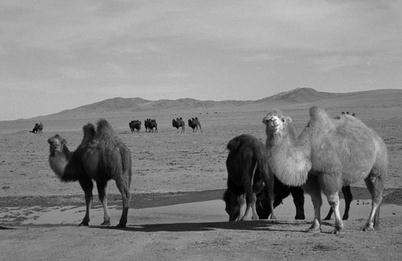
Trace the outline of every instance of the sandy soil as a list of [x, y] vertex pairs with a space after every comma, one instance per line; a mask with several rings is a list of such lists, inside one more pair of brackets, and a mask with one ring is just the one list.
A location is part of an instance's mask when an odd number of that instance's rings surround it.
[[[202, 260], [349, 260], [398, 260], [402, 253], [402, 226], [400, 218], [402, 213], [402, 206], [385, 204], [382, 209], [382, 230], [368, 233], [360, 230], [370, 209], [369, 200], [359, 200], [354, 202], [350, 213], [353, 218], [345, 223], [345, 231], [337, 236], [331, 234], [333, 221], [325, 222], [321, 233], [312, 234], [304, 232], [309, 226], [308, 221], [293, 221], [290, 217], [294, 215], [293, 201], [289, 198], [276, 209], [277, 220], [248, 221], [234, 223], [226, 222], [227, 217], [224, 211], [224, 203], [220, 200], [215, 200], [131, 210], [127, 229], [104, 228], [96, 225], [102, 222], [102, 209], [98, 207], [92, 211], [91, 222], [93, 226], [86, 228], [75, 226], [82, 218], [84, 207], [71, 206], [38, 208], [10, 208], [7, 212], [30, 211], [24, 213], [25, 219], [21, 225], [1, 231], [0, 247], [2, 254], [0, 260], [39, 260]], [[111, 214], [113, 221], [117, 222], [121, 210], [112, 206]], [[312, 218], [312, 206], [308, 202], [306, 206], [307, 220]]]
[[[77, 146], [82, 136], [79, 126], [86, 122], [69, 121], [45, 121], [45, 132], [40, 135], [34, 135], [22, 130], [21, 122], [7, 129], [16, 129], [0, 135], [0, 227], [9, 229], [0, 229], [0, 260], [229, 260], [352, 260], [396, 260], [402, 257], [402, 237], [401, 198], [402, 178], [400, 174], [402, 162], [402, 126], [399, 112], [364, 108], [366, 111], [357, 111], [360, 117], [383, 136], [389, 150], [390, 168], [385, 201], [382, 211], [382, 230], [368, 233], [359, 231], [368, 215], [369, 201], [362, 182], [355, 185], [352, 191], [356, 200], [352, 204], [351, 219], [345, 222], [345, 232], [339, 236], [331, 235], [333, 221], [325, 223], [323, 233], [311, 234], [304, 232], [311, 218], [310, 199], [306, 197], [306, 212], [309, 218], [301, 223], [293, 221], [294, 214], [292, 206], [288, 203], [277, 221], [268, 221], [228, 223], [220, 197], [226, 182], [225, 160], [227, 155], [225, 147], [228, 140], [242, 133], [249, 133], [265, 140], [261, 119], [266, 111], [238, 112], [219, 112], [198, 116], [202, 120], [204, 132], [180, 135], [170, 127], [170, 115], [154, 115], [160, 122], [160, 132], [155, 134], [143, 133], [133, 135], [127, 131], [127, 119], [115, 118], [109, 119], [124, 141], [132, 151], [134, 176], [131, 191], [134, 195], [129, 214], [128, 228], [123, 230], [97, 227], [101, 222], [102, 215], [97, 199], [91, 215], [91, 228], [76, 227], [83, 215], [83, 195], [78, 184], [64, 184], [59, 182], [48, 166], [47, 159], [48, 151], [47, 138], [57, 132], [66, 138], [71, 149]], [[115, 185], [111, 182], [108, 188], [113, 224], [117, 223], [120, 213], [120, 202]], [[304, 126], [305, 111], [292, 111], [299, 130]], [[323, 212], [329, 207], [324, 205]]]

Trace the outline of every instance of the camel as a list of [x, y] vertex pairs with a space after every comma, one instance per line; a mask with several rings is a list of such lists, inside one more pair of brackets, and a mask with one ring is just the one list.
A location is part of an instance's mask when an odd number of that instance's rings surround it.
[[195, 122], [197, 126], [197, 130], [198, 128], [202, 134], [202, 130], [200, 122], [198, 118], [199, 117], [195, 117]]
[[180, 118], [172, 119], [172, 126], [176, 128], [177, 129], [181, 128], [180, 132], [181, 134], [185, 132], [185, 123], [181, 117]]
[[120, 192], [122, 197], [123, 208], [122, 213], [118, 227], [125, 227], [127, 222], [127, 218], [130, 196], [129, 190], [130, 186], [132, 173], [131, 166], [131, 156], [130, 151], [124, 143], [117, 137], [109, 123], [105, 119], [98, 120], [96, 131], [94, 125], [89, 123], [83, 127], [83, 138], [80, 145], [74, 152], [70, 152], [66, 144], [66, 140], [57, 134], [47, 140], [50, 146], [49, 165], [59, 179], [64, 182], [69, 182], [78, 181], [85, 193], [86, 211], [85, 215], [80, 225], [89, 226], [89, 213], [92, 202], [93, 179], [96, 182], [99, 198], [102, 204], [104, 212], [104, 220], [101, 225], [110, 226], [110, 217], [108, 213], [106, 191], [107, 182], [111, 179], [115, 180], [116, 185]]
[[132, 133], [135, 131], [138, 133], [139, 132], [141, 128], [141, 124], [142, 124], [140, 120], [134, 120], [129, 122], [129, 127]]
[[158, 132], [158, 128], [157, 127], [158, 125], [155, 119], [149, 119], [149, 118], [144, 121], [144, 125], [146, 129], [146, 132]]
[[192, 128], [193, 132], [199, 131], [198, 130], [198, 126], [196, 122], [195, 123], [195, 118], [190, 118], [192, 119], [188, 119], [188, 126]]
[[202, 130], [200, 122], [197, 117], [194, 118], [194, 117], [188, 120], [188, 124], [193, 130], [193, 132], [195, 132], [199, 130], [201, 133], [202, 131]]
[[375, 131], [366, 126], [362, 121], [350, 115], [344, 115], [339, 119], [331, 119], [324, 110], [315, 106], [310, 109], [310, 120], [300, 135], [296, 137], [292, 119], [284, 114], [279, 110], [275, 110], [267, 114], [263, 119], [266, 129], [266, 145], [268, 152], [268, 164], [281, 182], [288, 185], [299, 186], [303, 185], [304, 192], [310, 194], [313, 203], [315, 216], [311, 226], [308, 231], [314, 232], [321, 231], [321, 223], [320, 208], [322, 203], [321, 192], [325, 194], [335, 215], [335, 234], [340, 233], [343, 225], [339, 210], [339, 191], [343, 186], [347, 186], [364, 179], [367, 187], [372, 197], [372, 207], [367, 221], [362, 230], [369, 231], [379, 228], [379, 220], [380, 206], [383, 198], [384, 182], [387, 175], [388, 159], [387, 150], [384, 142]]
[[[271, 214], [271, 218], [275, 219], [273, 210], [274, 192], [274, 175], [269, 170], [266, 157], [267, 156], [264, 144], [254, 137], [250, 135], [243, 134], [232, 139], [227, 145], [229, 152], [226, 163], [228, 175], [227, 184], [227, 188], [223, 195], [223, 199], [226, 205], [225, 209], [229, 216], [229, 221], [244, 220], [247, 216], [251, 207], [252, 213], [252, 220], [256, 220], [259, 218], [256, 209], [256, 194], [254, 191], [261, 190], [261, 188], [256, 188], [263, 182], [254, 182], [254, 180], [262, 180], [265, 182], [267, 191], [269, 198], [269, 202], [268, 207]], [[244, 214], [240, 219], [240, 211], [244, 194], [246, 201], [246, 209]]]
[[30, 131], [29, 132], [37, 134], [38, 133], [42, 133], [43, 129], [43, 125], [42, 122], [38, 122], [40, 123], [35, 123], [34, 128]]

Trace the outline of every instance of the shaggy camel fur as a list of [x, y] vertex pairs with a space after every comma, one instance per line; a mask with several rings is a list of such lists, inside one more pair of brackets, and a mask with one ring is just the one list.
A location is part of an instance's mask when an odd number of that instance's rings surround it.
[[256, 211], [256, 195], [254, 191], [261, 191], [262, 182], [253, 182], [258, 179], [265, 182], [268, 193], [269, 199], [268, 207], [271, 214], [271, 218], [275, 218], [273, 211], [274, 191], [274, 177], [267, 164], [266, 151], [264, 144], [251, 135], [241, 135], [231, 139], [227, 145], [229, 152], [226, 163], [228, 175], [227, 188], [224, 194], [223, 198], [226, 204], [225, 209], [229, 216], [229, 221], [234, 221], [239, 219], [241, 206], [243, 203], [243, 197], [245, 194], [246, 202], [246, 210], [244, 214], [239, 220], [243, 220], [248, 214], [251, 207], [252, 211], [252, 220], [258, 219], [258, 215]]
[[363, 230], [373, 230], [379, 226], [379, 213], [383, 195], [384, 183], [387, 173], [388, 161], [387, 150], [383, 141], [376, 132], [368, 127], [358, 119], [350, 115], [345, 115], [339, 119], [331, 119], [324, 110], [313, 106], [310, 110], [310, 121], [297, 138], [295, 133], [291, 118], [276, 110], [267, 114], [262, 121], [266, 126], [266, 145], [269, 153], [268, 157], [269, 165], [273, 171], [282, 182], [288, 185], [298, 186], [303, 185], [304, 191], [311, 195], [314, 207], [315, 217], [309, 231], [321, 231], [321, 223], [320, 208], [322, 203], [321, 192], [325, 194], [335, 214], [335, 228], [334, 233], [339, 233], [343, 226], [339, 210], [339, 197], [338, 193], [341, 188], [364, 179], [372, 198], [372, 209]]
[[98, 121], [96, 131], [94, 125], [89, 123], [83, 127], [83, 131], [84, 135], [81, 143], [74, 152], [70, 152], [66, 145], [66, 141], [58, 134], [48, 139], [50, 146], [49, 165], [62, 182], [67, 182], [78, 181], [85, 193], [86, 211], [84, 218], [80, 225], [89, 226], [89, 213], [92, 202], [93, 179], [96, 181], [99, 197], [104, 210], [104, 221], [102, 225], [110, 225], [110, 217], [108, 213], [107, 206], [106, 188], [107, 182], [111, 179], [115, 180], [117, 187], [122, 195], [123, 209], [118, 227], [126, 227], [130, 195], [129, 191], [131, 180], [131, 157], [130, 152], [126, 145], [116, 136], [112, 128], [106, 120], [102, 119]]

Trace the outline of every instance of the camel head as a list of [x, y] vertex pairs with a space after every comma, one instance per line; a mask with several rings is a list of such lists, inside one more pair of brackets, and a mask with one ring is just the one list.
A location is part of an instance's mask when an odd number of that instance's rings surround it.
[[266, 131], [267, 137], [284, 137], [288, 134], [289, 130], [288, 131], [289, 126], [292, 122], [292, 119], [279, 110], [272, 110], [274, 111], [268, 113], [263, 119], [262, 121], [266, 126]]
[[57, 134], [48, 139], [48, 142], [50, 146], [50, 154], [53, 155], [57, 152], [62, 152], [66, 144], [66, 140], [59, 135]]
[[225, 202], [225, 209], [227, 213], [229, 216], [229, 221], [235, 221], [239, 219], [240, 217], [241, 206], [244, 204], [244, 199], [242, 196], [238, 196], [236, 195], [228, 189], [224, 192], [223, 199]]

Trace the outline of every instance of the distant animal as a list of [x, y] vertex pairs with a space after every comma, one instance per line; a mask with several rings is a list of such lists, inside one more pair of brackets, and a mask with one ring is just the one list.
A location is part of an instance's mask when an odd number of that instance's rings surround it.
[[34, 128], [29, 132], [34, 133], [36, 134], [37, 133], [42, 133], [43, 131], [43, 126], [42, 122], [38, 122], [40, 123], [35, 123]]
[[373, 230], [379, 227], [379, 216], [381, 203], [383, 198], [384, 184], [388, 168], [388, 160], [387, 149], [383, 140], [374, 130], [368, 127], [356, 117], [345, 115], [339, 119], [331, 119], [323, 108], [313, 107], [309, 110], [310, 120], [300, 135], [296, 136], [291, 118], [277, 109], [269, 113], [262, 119], [266, 129], [266, 146], [269, 154], [268, 161], [270, 167], [284, 184], [296, 186], [303, 186], [304, 191], [311, 195], [315, 217], [309, 231], [321, 231], [321, 221], [320, 210], [322, 202], [321, 193], [325, 194], [335, 215], [335, 234], [339, 233], [343, 227], [339, 209], [339, 191], [344, 186], [348, 186], [363, 179], [372, 197], [372, 205], [369, 217], [363, 229], [364, 231]]
[[181, 128], [180, 133], [184, 133], [185, 131], [185, 124], [184, 120], [180, 117], [181, 118], [172, 119], [172, 126], [176, 128], [177, 129]]
[[144, 125], [146, 130], [146, 132], [158, 132], [158, 128], [157, 127], [158, 125], [155, 119], [149, 119], [149, 118], [144, 121]]
[[200, 131], [201, 133], [202, 131], [202, 130], [200, 122], [198, 118], [199, 117], [195, 117], [195, 123], [196, 123], [198, 128]]
[[192, 128], [193, 132], [196, 132], [198, 129], [198, 127], [196, 123], [194, 118], [190, 118], [192, 119], [188, 119], [188, 126]]
[[99, 198], [102, 204], [104, 212], [104, 220], [102, 224], [106, 226], [110, 225], [110, 216], [107, 209], [107, 205], [106, 190], [107, 182], [111, 179], [115, 180], [116, 185], [121, 194], [123, 206], [122, 213], [118, 227], [125, 227], [127, 222], [127, 218], [130, 196], [129, 192], [132, 174], [132, 169], [131, 154], [128, 148], [115, 133], [109, 123], [106, 120], [102, 119], [97, 122], [97, 126], [96, 130], [93, 124], [89, 123], [83, 127], [83, 138], [78, 148], [71, 153], [66, 144], [66, 140], [57, 134], [47, 140], [50, 146], [49, 165], [59, 179], [64, 182], [69, 182], [78, 181], [82, 188], [85, 194], [86, 210], [85, 215], [80, 225], [88, 226], [90, 221], [89, 214], [92, 202], [93, 179], [96, 182]]
[[129, 122], [129, 127], [132, 133], [135, 131], [138, 132], [140, 131], [142, 122], [139, 120], [133, 120]]
[[193, 132], [195, 132], [199, 130], [202, 132], [201, 125], [197, 117], [189, 119], [188, 120], [188, 124], [193, 130]]
[[[261, 187], [262, 181], [267, 185], [263, 187], [267, 190], [269, 200], [268, 207], [271, 214], [271, 218], [275, 219], [273, 203], [274, 201], [274, 175], [269, 169], [266, 152], [264, 144], [254, 137], [250, 135], [243, 134], [232, 139], [227, 145], [229, 152], [226, 162], [228, 176], [227, 181], [227, 188], [224, 193], [223, 198], [226, 206], [225, 209], [229, 217], [229, 221], [244, 220], [251, 208], [252, 212], [252, 219], [255, 220], [259, 218], [256, 209], [256, 195], [255, 191], [261, 191]], [[240, 211], [244, 201], [245, 196], [246, 208], [244, 215], [240, 216]]]
[[[344, 113], [346, 112], [342, 112], [342, 115], [346, 115], [344, 114], [349, 115], [350, 115], [349, 112]], [[351, 115], [355, 117], [356, 115], [356, 114], [354, 111]]]

